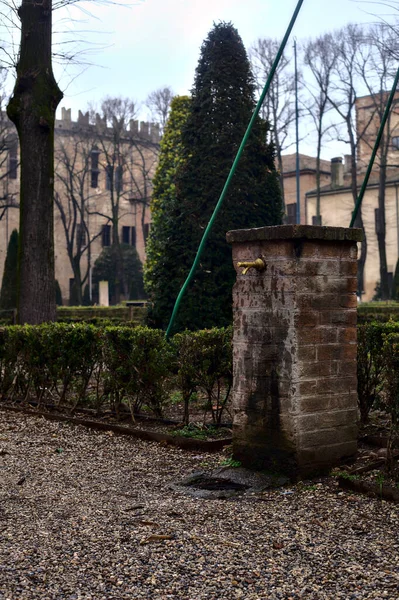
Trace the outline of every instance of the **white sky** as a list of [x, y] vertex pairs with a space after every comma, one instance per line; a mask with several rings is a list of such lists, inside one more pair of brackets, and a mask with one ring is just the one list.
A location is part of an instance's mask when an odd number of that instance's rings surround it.
[[[215, 21], [223, 20], [232, 22], [240, 34], [247, 49], [258, 37], [283, 37], [298, 0], [131, 0], [131, 6], [118, 6], [90, 5], [92, 17], [88, 17], [76, 6], [63, 13], [64, 18], [72, 16], [75, 20], [72, 38], [80, 39], [79, 29], [89, 31], [86, 39], [102, 46], [88, 57], [93, 66], [69, 68], [65, 74], [61, 68], [56, 68], [56, 74], [65, 95], [61, 105], [72, 109], [72, 117], [76, 120], [78, 108], [85, 109], [89, 103], [99, 103], [104, 96], [125, 96], [142, 103], [151, 91], [165, 85], [170, 85], [175, 93], [182, 94], [189, 92], [193, 82], [201, 44]], [[383, 17], [393, 22], [395, 11], [382, 5], [383, 2], [347, 0], [304, 0], [293, 34], [299, 40], [338, 28], [350, 22], [362, 23], [373, 22]], [[327, 146], [324, 150], [324, 156], [330, 159], [336, 149]], [[70, 23], [64, 20], [63, 24], [55, 22], [55, 29], [70, 28]], [[306, 145], [300, 150], [314, 154]], [[148, 112], [143, 107], [141, 115], [146, 118]], [[54, 16], [59, 20], [62, 15], [56, 12]], [[84, 43], [80, 47], [92, 48]]]

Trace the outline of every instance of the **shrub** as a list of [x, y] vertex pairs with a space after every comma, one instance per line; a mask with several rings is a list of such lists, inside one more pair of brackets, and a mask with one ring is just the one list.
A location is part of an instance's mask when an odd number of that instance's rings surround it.
[[216, 328], [194, 332], [193, 337], [201, 346], [202, 350], [202, 358], [198, 375], [199, 387], [207, 394], [207, 408], [211, 411], [213, 422], [217, 424], [221, 423], [222, 416], [229, 398], [232, 385], [232, 327], [226, 328]]
[[134, 421], [134, 413], [139, 411], [143, 405], [148, 406], [156, 415], [161, 416], [163, 403], [166, 398], [168, 386], [170, 381], [170, 369], [172, 357], [171, 348], [166, 341], [162, 331], [141, 327], [131, 328], [111, 327], [105, 329], [105, 336], [104, 357], [106, 372], [106, 388], [117, 412], [123, 400], [127, 400]]
[[192, 395], [199, 388], [206, 394], [207, 400], [206, 408], [211, 412], [214, 424], [220, 424], [225, 407], [229, 398], [232, 382], [232, 327], [228, 328], [215, 328], [193, 332], [187, 331], [175, 335], [173, 340], [176, 350], [177, 369], [176, 384], [182, 394], [184, 402], [184, 411], [183, 422], [187, 425], [189, 421], [189, 402]]
[[194, 344], [193, 332], [185, 331], [174, 336], [172, 342], [175, 351], [177, 372], [176, 373], [175, 385], [181, 393], [184, 407], [183, 420], [184, 425], [189, 425], [189, 404], [192, 397], [196, 392], [199, 385], [198, 377], [198, 373], [201, 361], [201, 344]]
[[387, 446], [387, 466], [390, 471], [393, 466], [393, 436], [398, 433], [399, 427], [399, 331], [385, 335], [383, 348], [384, 364], [384, 393], [381, 397], [380, 405], [390, 417], [391, 425], [390, 430], [390, 434]]
[[358, 387], [358, 402], [362, 422], [366, 422], [370, 411], [374, 404], [379, 401], [382, 387], [382, 379], [385, 361], [383, 350], [385, 336], [390, 333], [399, 332], [399, 323], [391, 321], [387, 323], [381, 323], [375, 322], [358, 326], [358, 344], [357, 365]]
[[399, 303], [395, 302], [375, 302], [371, 303], [363, 303], [358, 306], [358, 323], [370, 323], [374, 321], [383, 322], [387, 322], [391, 320], [395, 321], [399, 321]]

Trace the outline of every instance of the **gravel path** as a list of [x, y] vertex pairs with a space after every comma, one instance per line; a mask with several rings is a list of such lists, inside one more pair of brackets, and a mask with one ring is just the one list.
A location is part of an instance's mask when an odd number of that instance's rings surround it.
[[168, 483], [196, 470], [216, 466], [224, 455], [195, 455], [173, 448], [32, 417], [0, 412], [0, 600], [147, 599], [228, 600], [318, 599], [399, 598], [399, 506], [341, 492], [328, 479], [316, 485], [301, 485], [231, 500], [197, 500], [169, 490]]

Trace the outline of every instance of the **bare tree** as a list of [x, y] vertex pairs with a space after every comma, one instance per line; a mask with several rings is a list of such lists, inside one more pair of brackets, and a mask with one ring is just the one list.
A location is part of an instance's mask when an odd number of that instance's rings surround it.
[[68, 139], [63, 138], [56, 146], [55, 157], [55, 172], [56, 176], [55, 187], [55, 194], [56, 216], [60, 217], [65, 236], [67, 254], [73, 274], [74, 281], [71, 300], [73, 304], [82, 305], [84, 287], [88, 282], [91, 266], [91, 245], [100, 234], [98, 231], [93, 237], [90, 231], [90, 218], [89, 213], [90, 201], [94, 195], [89, 192], [94, 190], [90, 187], [91, 169], [91, 160], [96, 147], [92, 136], [89, 131], [78, 130]]
[[17, 173], [19, 165], [18, 158], [18, 137], [14, 126], [8, 118], [5, 111], [5, 107], [7, 103], [7, 96], [4, 90], [4, 85], [6, 72], [0, 70], [0, 221], [6, 216], [9, 209], [19, 207], [14, 188], [11, 184], [12, 179], [17, 179]]
[[[284, 202], [283, 169], [282, 154], [292, 143], [291, 128], [295, 120], [295, 76], [291, 68], [291, 59], [286, 53], [282, 56], [272, 81], [271, 86], [262, 107], [262, 117], [269, 122], [273, 141], [275, 145], [277, 162], [279, 171], [280, 184]], [[258, 91], [261, 93], [278, 51], [280, 44], [278, 40], [270, 38], [263, 38], [256, 41], [250, 49], [249, 54], [251, 61]]]
[[18, 322], [32, 324], [54, 320], [56, 311], [55, 298], [53, 212], [54, 160], [53, 161], [55, 111], [62, 97], [62, 93], [55, 80], [52, 69], [51, 50], [52, 28], [52, 0], [23, 0], [17, 11], [21, 24], [21, 42], [17, 67], [17, 77], [13, 93], [7, 108], [8, 116], [17, 128], [20, 144], [21, 171], [20, 176], [20, 232], [19, 267]]
[[[334, 32], [332, 42], [335, 47], [334, 52], [336, 59], [333, 70], [333, 79], [327, 94], [328, 100], [342, 122], [344, 128], [335, 127], [335, 131], [338, 141], [342, 141], [349, 145], [351, 184], [352, 197], [355, 205], [358, 197], [358, 176], [357, 155], [359, 143], [363, 139], [371, 120], [372, 116], [362, 125], [356, 122], [356, 104], [361, 81], [359, 81], [358, 66], [360, 56], [364, 55], [365, 35], [365, 29], [355, 24], [349, 24], [341, 30]], [[360, 296], [364, 288], [364, 269], [367, 256], [367, 242], [361, 207], [356, 218], [355, 226], [363, 230], [364, 237], [361, 247], [361, 251], [358, 264], [358, 289]], [[344, 133], [340, 134], [343, 128]]]
[[128, 296], [127, 282], [124, 273], [119, 224], [121, 220], [127, 213], [140, 214], [142, 230], [144, 236], [144, 224], [146, 211], [148, 210], [151, 193], [151, 181], [157, 159], [159, 145], [157, 137], [153, 142], [149, 131], [137, 131], [134, 125], [135, 107], [133, 102], [128, 99], [118, 98], [106, 98], [101, 105], [101, 114], [96, 114], [95, 138], [100, 154], [100, 163], [105, 173], [109, 212], [97, 213], [108, 219], [112, 227], [112, 248], [116, 274], [115, 303]]
[[[370, 97], [369, 115], [371, 115], [364, 132], [362, 143], [372, 149], [376, 139], [377, 133], [382, 121], [388, 98], [388, 91], [391, 87], [397, 68], [399, 50], [397, 35], [393, 29], [385, 24], [379, 24], [369, 28], [365, 41], [363, 52], [359, 55], [357, 68], [363, 84]], [[386, 250], [386, 225], [385, 202], [385, 190], [389, 166], [389, 154], [392, 147], [392, 138], [399, 135], [399, 102], [396, 98], [390, 116], [381, 139], [377, 160], [379, 185], [378, 190], [378, 208], [376, 212], [376, 228], [380, 265], [380, 284], [381, 298], [385, 300], [390, 297]]]
[[331, 88], [333, 72], [337, 61], [337, 53], [332, 34], [324, 34], [324, 35], [309, 41], [305, 44], [304, 51], [304, 62], [313, 76], [314, 81], [313, 85], [306, 84], [306, 88], [310, 95], [311, 99], [310, 103], [306, 106], [308, 113], [312, 119], [315, 127], [317, 137], [316, 164], [316, 217], [320, 221], [320, 164], [322, 144], [323, 139], [328, 130], [331, 129], [331, 123], [326, 123], [325, 119], [327, 112], [331, 109], [331, 105], [329, 101], [329, 96]]
[[154, 91], [149, 94], [146, 100], [146, 105], [149, 109], [151, 113], [151, 118], [156, 122], [160, 124], [163, 131], [163, 129], [167, 120], [170, 108], [170, 104], [174, 96], [173, 89], [169, 86], [165, 86]]
[[158, 163], [159, 149], [159, 143], [156, 135], [154, 139], [137, 138], [129, 133], [130, 150], [129, 159], [126, 163], [127, 177], [130, 185], [129, 200], [135, 220], [139, 220], [141, 230], [143, 239], [147, 237], [146, 225], [147, 217], [149, 214], [153, 187], [152, 180]]
[[[53, 75], [52, 62], [52, 24], [53, 10], [73, 5], [79, 0], [21, 0], [19, 7], [10, 0], [3, 0], [0, 11], [1, 25], [11, 32], [11, 42], [1, 45], [0, 49], [10, 65], [15, 66], [17, 56], [15, 88], [7, 107], [8, 116], [17, 128], [20, 144], [21, 173], [20, 178], [20, 244], [18, 274], [19, 278], [18, 295], [18, 322], [33, 324], [53, 320], [55, 316], [54, 241], [53, 224], [54, 202], [54, 125], [56, 108], [63, 96]], [[59, 59], [70, 61], [82, 54], [75, 48], [70, 52], [61, 51], [54, 53]], [[19, 53], [14, 52], [12, 29], [21, 31]], [[106, 4], [109, 0], [95, 0]]]

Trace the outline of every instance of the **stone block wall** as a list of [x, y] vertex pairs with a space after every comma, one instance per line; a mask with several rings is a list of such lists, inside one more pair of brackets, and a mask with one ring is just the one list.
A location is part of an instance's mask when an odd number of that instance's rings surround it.
[[[237, 281], [233, 290], [234, 324], [234, 375], [233, 394], [234, 414], [233, 441], [234, 456], [247, 467], [281, 470], [291, 474], [309, 474], [329, 467], [339, 460], [356, 452], [357, 440], [356, 320], [357, 316], [357, 243], [361, 238], [361, 230], [295, 225], [228, 232], [227, 239], [232, 243], [234, 264], [237, 270]], [[260, 272], [251, 268], [245, 276], [236, 263], [256, 260], [261, 257], [266, 267]]]

